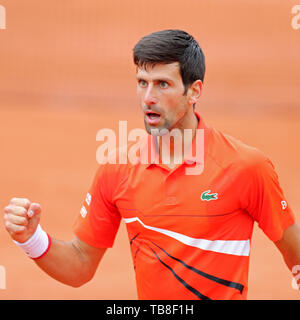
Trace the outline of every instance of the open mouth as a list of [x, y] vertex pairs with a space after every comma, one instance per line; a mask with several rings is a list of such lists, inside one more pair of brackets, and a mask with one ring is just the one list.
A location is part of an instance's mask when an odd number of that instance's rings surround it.
[[149, 112], [148, 114], [147, 112], [147, 116], [151, 119], [155, 119], [159, 117], [160, 117], [160, 115], [156, 113]]
[[156, 124], [160, 121], [161, 117], [160, 113], [150, 110], [147, 110], [145, 113], [147, 121], [150, 124]]

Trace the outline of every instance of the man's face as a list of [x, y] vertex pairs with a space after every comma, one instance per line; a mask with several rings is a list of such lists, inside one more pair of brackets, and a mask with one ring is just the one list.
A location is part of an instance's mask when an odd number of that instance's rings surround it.
[[[184, 121], [188, 111], [192, 108], [192, 105], [188, 103], [188, 95], [184, 94], [184, 87], [180, 73], [179, 65], [176, 61], [175, 63], [165, 64], [147, 65], [147, 68], [137, 68], [137, 94], [143, 111], [145, 127], [148, 133], [151, 134], [151, 129], [166, 129], [170, 131], [174, 128], [184, 129]], [[157, 134], [152, 131], [152, 134]]]

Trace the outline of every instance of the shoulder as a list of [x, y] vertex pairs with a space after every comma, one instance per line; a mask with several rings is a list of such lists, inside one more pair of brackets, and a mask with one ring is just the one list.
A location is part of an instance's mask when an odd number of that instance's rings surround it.
[[253, 146], [249, 145], [238, 139], [228, 134], [223, 133], [216, 129], [212, 128], [212, 146], [210, 149], [210, 157], [220, 166], [224, 168], [230, 167], [235, 169], [239, 171], [250, 171], [254, 172], [266, 169], [271, 166], [274, 167], [272, 163], [266, 154], [257, 148]]

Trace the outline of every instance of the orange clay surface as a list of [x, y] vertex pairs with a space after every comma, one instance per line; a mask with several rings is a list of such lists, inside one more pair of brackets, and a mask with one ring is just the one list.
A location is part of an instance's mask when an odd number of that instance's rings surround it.
[[[113, 249], [107, 251], [92, 281], [77, 289], [60, 284], [46, 275], [14, 245], [3, 225], [3, 209], [12, 197], [26, 197], [41, 204], [43, 209], [41, 225], [53, 238], [71, 241], [73, 222], [78, 214], [96, 169], [97, 131], [104, 128], [118, 129], [118, 120], [128, 120], [128, 129], [144, 126], [135, 94], [135, 70], [132, 64], [131, 51], [136, 41], [145, 34], [164, 28], [182, 28], [193, 34], [203, 47], [206, 57], [207, 71], [203, 95], [197, 109], [208, 123], [264, 151], [274, 162], [283, 190], [300, 224], [300, 100], [299, 96], [300, 78], [300, 31], [291, 28], [291, 9], [295, 1], [260, 0], [196, 1], [188, 0], [186, 7], [179, 1], [145, 1], [100, 1], [74, 1], [73, 6], [57, 1], [29, 0], [21, 4], [16, 0], [2, 0], [0, 4], [7, 8], [7, 30], [0, 30], [0, 204], [1, 211], [0, 228], [0, 265], [6, 269], [6, 290], [0, 290], [0, 299], [137, 299], [135, 280], [126, 231], [122, 223]], [[292, 289], [291, 275], [276, 247], [256, 225], [252, 241], [248, 299], [300, 299], [300, 293]]]

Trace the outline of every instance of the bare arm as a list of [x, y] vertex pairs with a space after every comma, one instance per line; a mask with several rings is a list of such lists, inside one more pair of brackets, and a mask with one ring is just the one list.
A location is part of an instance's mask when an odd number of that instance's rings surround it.
[[[63, 283], [74, 287], [78, 287], [91, 280], [107, 248], [96, 248], [89, 245], [82, 241], [76, 236], [71, 242], [62, 241], [51, 238], [51, 246], [48, 252], [40, 258], [34, 260], [37, 265], [50, 276]], [[4, 210], [5, 212], [4, 216], [5, 226], [12, 239], [21, 243], [26, 242], [34, 233], [40, 221], [41, 209], [40, 204], [33, 204], [27, 199], [14, 198]]]
[[300, 228], [297, 223], [295, 223], [287, 228], [284, 232], [282, 237], [279, 241], [275, 242], [275, 244], [283, 256], [285, 262], [289, 269], [293, 272], [293, 268], [298, 265], [299, 267], [300, 265]]
[[33, 261], [45, 272], [53, 278], [65, 284], [75, 287], [79, 287], [92, 279], [101, 260], [107, 248], [96, 248], [89, 245], [82, 241], [77, 236], [72, 241], [68, 242], [52, 239], [51, 240], [51, 246], [47, 254], [40, 258]]

